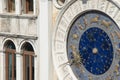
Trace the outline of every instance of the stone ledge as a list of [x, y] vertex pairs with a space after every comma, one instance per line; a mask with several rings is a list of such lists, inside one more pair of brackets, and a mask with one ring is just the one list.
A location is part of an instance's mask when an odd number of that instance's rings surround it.
[[24, 35], [14, 34], [4, 33], [0, 33], [0, 36], [10, 38], [18, 38], [28, 40], [29, 39], [33, 40], [37, 40], [39, 38], [36, 36], [30, 36]]
[[15, 18], [28, 19], [35, 19], [33, 20], [37, 19], [38, 15], [30, 14], [21, 14], [9, 13], [0, 13], [0, 17], [7, 18]]

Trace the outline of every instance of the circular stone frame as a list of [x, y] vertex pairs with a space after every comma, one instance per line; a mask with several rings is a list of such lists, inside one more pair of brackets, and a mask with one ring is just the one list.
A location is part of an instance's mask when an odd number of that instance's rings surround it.
[[[56, 24], [56, 29], [55, 29], [52, 41], [52, 51], [53, 61], [55, 69], [55, 70], [57, 73], [59, 79], [62, 80], [79, 80], [80, 78], [76, 76], [76, 74], [72, 71], [71, 67], [68, 62], [67, 49], [66, 50], [67, 38], [68, 32], [72, 24], [76, 19], [78, 16], [88, 11], [95, 10], [100, 11], [106, 14], [113, 19], [114, 22], [119, 26], [120, 26], [120, 17], [119, 17], [120, 15], [119, 4], [111, 0], [112, 1], [104, 0], [90, 0], [86, 2], [88, 3], [82, 4], [84, 3], [80, 0], [73, 0], [71, 1], [64, 7], [60, 13], [61, 13], [58, 17]], [[111, 75], [111, 72], [114, 72], [115, 64], [116, 66], [117, 59], [116, 59], [112, 61], [114, 62], [113, 63], [111, 67], [111, 68], [106, 74], [98, 76], [93, 76], [96, 78], [105, 79]], [[88, 77], [91, 77], [91, 75], [88, 75]], [[93, 3], [92, 4], [92, 5], [89, 4]]]

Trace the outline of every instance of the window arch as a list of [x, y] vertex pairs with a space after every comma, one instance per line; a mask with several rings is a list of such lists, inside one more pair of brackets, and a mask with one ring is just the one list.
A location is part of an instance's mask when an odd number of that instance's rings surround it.
[[4, 45], [5, 55], [5, 70], [6, 76], [6, 80], [16, 80], [16, 54], [15, 56], [16, 49], [14, 44], [11, 40], [7, 40], [9, 41], [6, 41]]
[[34, 72], [35, 74], [34, 69], [34, 57], [35, 53], [34, 55], [34, 50], [32, 46], [29, 42], [25, 42], [22, 47], [21, 49], [23, 52], [23, 80], [34, 80]]

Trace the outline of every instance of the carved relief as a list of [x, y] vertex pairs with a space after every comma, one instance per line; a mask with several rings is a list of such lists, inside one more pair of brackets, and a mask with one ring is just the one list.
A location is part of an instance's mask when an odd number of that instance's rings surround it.
[[117, 23], [119, 27], [120, 25], [120, 10], [115, 16], [115, 20]]
[[99, 3], [98, 0], [90, 0], [88, 1], [90, 9], [97, 9], [98, 3]]
[[81, 12], [81, 6], [79, 1], [74, 2], [76, 3], [72, 3], [74, 4], [70, 6], [71, 10], [73, 14], [74, 16], [75, 14], [75, 16]]
[[63, 52], [65, 47], [64, 48], [64, 43], [57, 41], [55, 43], [55, 51], [58, 52]]
[[74, 80], [70, 74], [68, 74], [65, 78], [64, 80]]
[[59, 66], [67, 62], [67, 58], [66, 58], [65, 54], [56, 54], [57, 56], [56, 57], [58, 66]]
[[89, 4], [87, 0], [83, 5], [83, 1], [79, 1], [81, 6], [81, 10], [83, 11], [89, 9], [89, 7], [90, 9]]
[[66, 21], [71, 22], [71, 20], [76, 16], [73, 15], [71, 10], [70, 7], [66, 10], [66, 11], [64, 15], [64, 17], [68, 20]]
[[109, 4], [106, 12], [112, 17], [114, 17], [115, 16], [118, 9], [116, 6], [109, 2]]
[[64, 80], [64, 79], [69, 73], [68, 65], [64, 65], [66, 66], [60, 66], [62, 67], [58, 68], [58, 72], [60, 73], [60, 76], [62, 76], [62, 80]]
[[64, 43], [65, 36], [65, 32], [61, 31], [63, 30], [58, 29], [58, 31], [56, 35], [56, 40], [63, 41]]
[[106, 8], [107, 8], [108, 2], [107, 0], [99, 0], [98, 4], [99, 2], [98, 6], [98, 9], [105, 12]]
[[67, 22], [66, 18], [62, 17], [62, 18], [59, 24], [59, 28], [66, 32], [68, 24], [68, 20]]

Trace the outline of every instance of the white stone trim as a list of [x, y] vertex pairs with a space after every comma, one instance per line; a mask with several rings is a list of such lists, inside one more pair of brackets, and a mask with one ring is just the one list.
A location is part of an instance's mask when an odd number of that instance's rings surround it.
[[3, 5], [2, 0], [0, 0], [0, 13], [2, 13], [2, 7], [3, 9], [2, 3]]
[[16, 80], [23, 80], [23, 76], [22, 78], [23, 74], [22, 76], [23, 72], [23, 70], [22, 66], [23, 68], [22, 60], [23, 60], [21, 55], [17, 54], [16, 55], [16, 72], [17, 70], [16, 75]]
[[38, 50], [39, 56], [37, 57], [41, 59], [40, 60], [38, 64], [39, 64], [39, 68], [40, 68], [39, 72], [40, 72], [39, 76], [40, 76], [38, 80], [49, 80], [49, 71], [48, 73], [49, 69], [48, 71], [49, 67], [49, 60], [48, 62], [49, 58], [49, 53], [50, 55], [49, 51], [48, 46], [49, 48], [48, 44], [49, 40], [48, 37], [49, 37], [48, 33], [49, 35], [48, 30], [48, 26], [49, 28], [48, 21], [48, 16], [49, 18], [48, 13], [49, 15], [48, 8], [48, 0], [40, 0], [39, 9], [40, 9], [39, 14], [40, 14], [38, 18], [39, 18], [38, 21], [38, 23], [41, 23], [37, 26], [39, 27], [38, 32], [39, 32], [38, 35], [39, 39], [38, 40], [40, 46], [39, 47], [39, 52]]
[[16, 46], [17, 43], [15, 39], [11, 38], [4, 38], [2, 42], [3, 47], [2, 45], [3, 48], [3, 50], [5, 46], [3, 45], [7, 42], [6, 41], [10, 40], [14, 43], [16, 50], [17, 48], [17, 44]]
[[[3, 52], [0, 52], [0, 80], [4, 80], [5, 76], [5, 72], [3, 71], [5, 71], [4, 66], [4, 56]], [[2, 38], [0, 41], [0, 46], [1, 44], [0, 50], [3, 50], [2, 43]]]
[[19, 48], [19, 52], [24, 44], [25, 43], [27, 42], [31, 44], [33, 48], [34, 51], [34, 53], [36, 49], [35, 46], [34, 42], [31, 40], [22, 40], [20, 43]]
[[17, 14], [21, 14], [21, 0], [15, 0], [15, 13]]
[[[20, 67], [18, 67], [19, 71], [17, 74], [19, 76], [18, 79], [18, 80], [22, 80], [23, 78], [23, 56], [19, 55], [18, 56], [20, 57], [17, 58], [19, 61], [18, 65], [20, 65]], [[32, 41], [28, 40], [22, 40], [20, 43], [18, 50], [20, 53], [21, 51], [21, 49], [25, 42], [26, 43], [27, 42], [31, 44], [33, 48], [35, 55], [37, 55], [37, 51], [35, 45], [36, 44]], [[37, 80], [37, 77], [39, 76], [36, 76], [38, 72], [37, 68], [38, 70], [38, 65], [37, 58], [39, 57], [34, 57], [34, 66], [35, 72], [34, 77], [35, 79], [33, 80]], [[20, 72], [20, 70], [21, 70], [21, 71]]]

